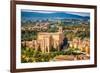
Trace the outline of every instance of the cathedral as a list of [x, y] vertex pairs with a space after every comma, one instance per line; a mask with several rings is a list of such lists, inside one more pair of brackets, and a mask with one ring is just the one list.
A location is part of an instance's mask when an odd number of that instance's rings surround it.
[[37, 44], [38, 45], [40, 46], [42, 52], [48, 52], [49, 53], [51, 48], [53, 47], [57, 49], [59, 51], [60, 50], [60, 46], [63, 41], [64, 36], [63, 33], [62, 27], [59, 27], [59, 31], [54, 33], [42, 32], [38, 33]]

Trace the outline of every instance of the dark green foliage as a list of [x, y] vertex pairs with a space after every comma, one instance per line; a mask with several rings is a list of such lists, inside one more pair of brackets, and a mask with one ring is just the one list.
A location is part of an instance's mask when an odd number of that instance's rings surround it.
[[76, 48], [70, 48], [64, 52], [66, 53], [64, 54], [71, 55], [80, 55], [81, 53], [80, 49]]
[[21, 34], [21, 40], [27, 41], [28, 40], [34, 40], [32, 39], [36, 40], [37, 36], [37, 32], [35, 31], [22, 31]]
[[57, 32], [58, 28], [55, 26], [53, 27], [49, 27], [47, 31], [48, 32]]
[[[43, 53], [39, 51], [35, 51], [34, 49], [28, 48], [22, 48], [21, 53], [22, 58], [21, 56], [21, 61], [22, 63], [35, 62], [49, 62], [49, 61], [54, 59], [54, 57], [61, 55], [78, 55], [82, 54], [78, 48], [70, 48], [66, 50], [62, 51], [53, 51], [49, 53]], [[23, 56], [24, 56], [24, 57], [23, 58]]]

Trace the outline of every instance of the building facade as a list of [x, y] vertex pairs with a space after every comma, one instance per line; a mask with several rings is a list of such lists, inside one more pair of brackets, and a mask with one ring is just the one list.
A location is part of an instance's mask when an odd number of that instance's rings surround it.
[[24, 42], [26, 43], [22, 42], [23, 45], [26, 44], [26, 47], [30, 48], [34, 48], [35, 50], [39, 50], [43, 52], [44, 53], [48, 52], [49, 53], [52, 47], [59, 51], [60, 50], [60, 46], [63, 41], [64, 36], [63, 33], [62, 27], [59, 27], [59, 28], [58, 32], [39, 32], [37, 36], [37, 39], [36, 40], [28, 41]]

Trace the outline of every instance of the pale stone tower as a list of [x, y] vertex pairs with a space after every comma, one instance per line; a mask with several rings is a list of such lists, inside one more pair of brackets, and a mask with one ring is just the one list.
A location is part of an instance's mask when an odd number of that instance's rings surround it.
[[60, 25], [59, 30], [58, 32], [62, 33], [63, 31], [63, 29]]

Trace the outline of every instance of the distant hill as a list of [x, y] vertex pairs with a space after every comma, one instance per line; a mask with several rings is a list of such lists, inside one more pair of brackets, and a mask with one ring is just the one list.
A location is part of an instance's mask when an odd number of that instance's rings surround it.
[[36, 20], [49, 19], [53, 20], [56, 19], [85, 19], [86, 20], [91, 18], [88, 16], [83, 16], [72, 14], [67, 13], [63, 12], [59, 12], [49, 13], [45, 13], [31, 12], [21, 12], [22, 21], [25, 20]]

